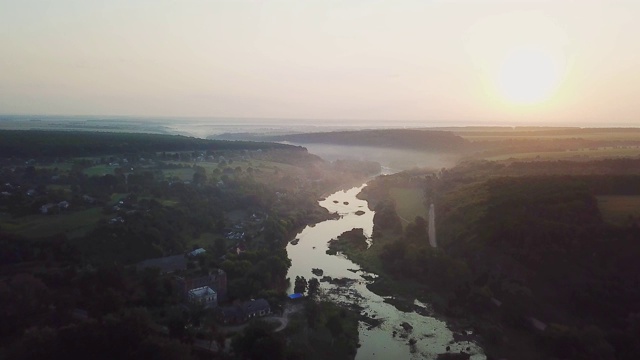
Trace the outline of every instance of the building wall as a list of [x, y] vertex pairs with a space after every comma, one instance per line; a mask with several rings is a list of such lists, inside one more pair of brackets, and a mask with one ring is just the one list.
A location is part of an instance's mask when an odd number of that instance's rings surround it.
[[208, 275], [191, 278], [177, 278], [178, 285], [185, 295], [187, 295], [188, 291], [199, 287], [207, 286], [214, 290], [217, 294], [217, 301], [225, 301], [227, 294], [227, 276], [225, 272], [221, 270], [219, 270]]

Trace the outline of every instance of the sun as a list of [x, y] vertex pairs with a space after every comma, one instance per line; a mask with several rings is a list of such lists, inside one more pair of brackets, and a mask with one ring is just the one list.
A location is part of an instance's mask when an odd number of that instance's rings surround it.
[[536, 47], [523, 46], [514, 48], [506, 54], [498, 69], [498, 89], [501, 96], [508, 102], [517, 105], [534, 105], [549, 100], [557, 89], [560, 83], [561, 77], [561, 67], [559, 62], [551, 53]]

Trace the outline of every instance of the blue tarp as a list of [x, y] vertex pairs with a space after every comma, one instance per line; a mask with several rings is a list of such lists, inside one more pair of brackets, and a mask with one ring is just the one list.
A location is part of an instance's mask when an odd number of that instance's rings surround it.
[[302, 298], [303, 296], [303, 294], [299, 293], [294, 293], [287, 296], [291, 299], [295, 299]]

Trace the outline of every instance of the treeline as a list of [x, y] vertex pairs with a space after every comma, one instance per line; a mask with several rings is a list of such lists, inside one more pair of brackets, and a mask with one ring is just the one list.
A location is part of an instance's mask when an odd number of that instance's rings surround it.
[[549, 128], [539, 127], [465, 127], [453, 131], [457, 134], [470, 136], [479, 134], [483, 136], [504, 136], [515, 137], [520, 136], [525, 137], [564, 136], [580, 137], [580, 136], [597, 134], [608, 135], [612, 133], [627, 134], [631, 133], [640, 134], [640, 129], [636, 128], [601, 128], [553, 127]]
[[95, 132], [38, 131], [34, 130], [25, 131], [11, 130], [2, 130], [0, 134], [0, 153], [4, 157], [33, 158], [43, 157], [47, 158], [56, 157], [95, 156], [111, 154], [171, 151], [214, 150], [236, 150], [281, 149], [307, 151], [303, 148], [289, 145], [260, 142], [211, 140], [173, 135], [121, 133]]
[[447, 177], [449, 183], [456, 181], [472, 182], [476, 179], [483, 180], [489, 177], [514, 176], [559, 175], [640, 175], [640, 158], [621, 158], [617, 159], [608, 159], [584, 161], [571, 161], [567, 160], [545, 161], [528, 161], [524, 160], [518, 161], [466, 161], [451, 169], [444, 169], [442, 175]]
[[381, 130], [341, 131], [333, 132], [296, 134], [264, 137], [263, 139], [269, 141], [287, 141], [299, 143], [314, 143], [329, 144], [351, 146], [362, 146], [429, 151], [450, 152], [462, 152], [469, 149], [470, 143], [458, 136], [450, 132], [413, 129], [384, 129]]
[[476, 140], [471, 143], [485, 156], [504, 154], [509, 154], [535, 152], [551, 152], [574, 151], [585, 149], [594, 149], [605, 147], [616, 147], [620, 148], [633, 147], [640, 147], [640, 141], [636, 140], [594, 140], [578, 138], [567, 138], [545, 139], [525, 138], [521, 139], [517, 138], [507, 138], [498, 140]]
[[[193, 338], [193, 334], [188, 334], [184, 327], [189, 323], [178, 305], [182, 298], [181, 292], [168, 277], [163, 277], [156, 271], [137, 272], [114, 266], [81, 269], [76, 266], [61, 266], [61, 261], [67, 261], [69, 254], [58, 249], [54, 254], [34, 254], [24, 253], [23, 259], [31, 265], [45, 256], [50, 267], [38, 269], [31, 273], [19, 273], [0, 279], [0, 305], [2, 316], [0, 324], [0, 354], [4, 357], [14, 359], [57, 359], [64, 355], [73, 358], [83, 358], [91, 356], [97, 359], [134, 359], [141, 358], [190, 359], [191, 346], [185, 338]], [[0, 234], [0, 244], [5, 251], [8, 243], [28, 241]], [[167, 326], [169, 333], [163, 331], [161, 326]], [[176, 322], [182, 324], [176, 328], [172, 325]]]

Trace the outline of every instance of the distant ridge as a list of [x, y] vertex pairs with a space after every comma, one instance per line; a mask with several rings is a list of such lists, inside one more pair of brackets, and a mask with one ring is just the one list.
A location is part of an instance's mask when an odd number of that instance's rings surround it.
[[[280, 135], [255, 136], [254, 139], [265, 141], [290, 142], [300, 144], [323, 144], [349, 146], [364, 146], [386, 148], [418, 150], [423, 151], [456, 152], [462, 152], [471, 149], [471, 143], [459, 136], [447, 131], [441, 131], [410, 129], [377, 129], [373, 130], [345, 131]], [[219, 138], [227, 138], [223, 136]]]
[[0, 154], [5, 157], [76, 156], [80, 153], [84, 156], [90, 156], [120, 153], [128, 153], [162, 151], [225, 150], [259, 150], [282, 149], [302, 151], [306, 152], [305, 148], [283, 144], [254, 142], [210, 140], [174, 135], [150, 134], [140, 133], [72, 131], [13, 130], [0, 130]]

